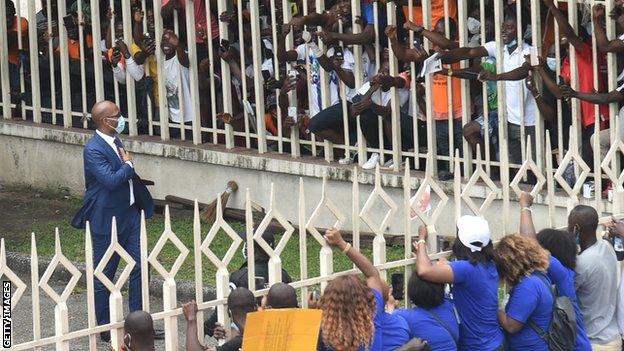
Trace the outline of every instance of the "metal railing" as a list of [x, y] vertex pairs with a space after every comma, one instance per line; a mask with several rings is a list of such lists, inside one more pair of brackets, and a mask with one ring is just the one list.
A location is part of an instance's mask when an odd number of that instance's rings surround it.
[[[3, 116], [80, 128], [91, 128], [89, 108], [96, 100], [115, 100], [129, 120], [128, 135], [148, 134], [166, 140], [174, 138], [201, 144], [224, 144], [228, 149], [245, 148], [264, 153], [290, 154], [294, 159], [308, 155], [334, 162], [344, 154], [357, 157], [360, 167], [372, 152], [380, 153], [381, 164], [391, 160], [390, 169], [398, 173], [408, 157], [415, 169], [424, 170], [425, 161], [433, 161], [430, 171], [436, 174], [439, 167], [453, 171], [455, 156], [460, 158], [462, 175], [467, 181], [475, 170], [477, 157], [473, 143], [455, 138], [458, 126], [465, 126], [479, 116], [482, 120], [482, 159], [487, 175], [496, 175], [507, 190], [521, 165], [513, 163], [510, 154], [520, 150], [523, 161], [527, 158], [527, 138], [531, 136], [533, 158], [538, 169], [545, 173], [552, 151], [560, 161], [552, 170], [573, 167], [575, 178], [584, 183], [583, 170], [588, 166], [596, 188], [602, 190], [605, 173], [600, 148], [588, 141], [594, 127], [597, 134], [606, 125], [582, 126], [582, 112], [579, 99], [555, 100], [556, 121], [551, 122], [550, 130], [557, 130], [556, 140], [550, 140], [541, 111], [529, 117], [524, 110], [533, 100], [521, 79], [519, 91], [507, 92], [507, 82], [497, 82], [498, 131], [490, 130], [493, 116], [488, 105], [488, 95], [494, 94], [483, 81], [481, 90], [462, 78], [457, 89], [457, 78], [428, 75], [418, 80], [420, 62], [399, 62], [395, 56], [393, 45], [387, 44], [383, 24], [397, 25], [397, 16], [418, 22], [414, 17], [421, 9], [424, 28], [433, 29], [438, 20], [442, 21], [446, 37], [451, 39], [457, 27], [456, 41], [462, 48], [475, 39], [467, 27], [468, 17], [481, 19], [480, 45], [486, 45], [488, 25], [494, 25], [496, 57], [505, 58], [505, 45], [501, 38], [505, 12], [511, 9], [498, 0], [491, 3], [448, 0], [425, 1], [417, 8], [411, 0], [398, 2], [371, 2], [373, 16], [374, 40], [364, 45], [347, 45], [340, 41], [327, 46], [318, 38], [318, 45], [324, 53], [339, 48], [353, 58], [354, 85], [357, 90], [377, 72], [364, 72], [366, 63], [379, 69], [387, 48], [390, 75], [396, 77], [404, 70], [410, 76], [408, 89], [393, 87], [389, 90], [391, 115], [378, 118], [379, 147], [369, 147], [362, 131], [363, 121], [350, 113], [349, 86], [335, 74], [319, 67], [308, 45], [301, 44], [302, 31], [291, 30], [281, 43], [282, 30], [294, 18], [312, 13], [309, 2], [232, 2], [195, 0], [180, 3], [197, 11], [186, 11], [183, 7], [165, 9], [162, 1], [136, 0], [110, 1], [110, 17], [105, 1], [90, 7], [87, 0], [76, 0], [76, 6], [69, 7], [62, 1], [44, 0], [47, 10], [37, 12], [42, 1], [13, 0], [16, 5], [16, 21], [24, 16], [30, 20], [25, 34], [21, 25], [0, 29], [0, 36], [17, 40], [5, 40], [0, 46], [0, 75], [12, 78], [2, 80]], [[515, 3], [518, 43], [531, 42], [544, 57], [549, 50], [546, 43], [555, 43], [557, 63], [565, 56], [560, 46], [561, 31], [551, 12], [544, 9], [540, 1], [519, 2]], [[142, 32], [154, 37], [156, 49], [143, 66], [144, 77], [136, 81], [126, 68], [124, 85], [115, 78], [108, 58], [117, 38], [123, 40], [132, 52], [145, 51]], [[321, 111], [337, 101], [342, 103], [342, 125], [335, 130], [343, 134], [344, 144], [338, 145], [305, 130], [306, 116], [314, 120], [312, 104], [319, 103]], [[593, 31], [590, 39], [593, 62], [593, 86], [598, 92], [604, 84], [611, 91], [617, 87], [617, 68], [615, 54], [598, 51]], [[330, 31], [357, 34], [368, 30], [362, 23], [362, 8], [368, 9], [368, 1], [351, 0], [349, 15], [340, 15], [334, 28], [303, 26], [303, 32]], [[169, 27], [178, 34], [188, 54], [188, 67], [171, 65], [161, 49], [163, 32]], [[589, 5], [604, 4], [608, 11], [615, 6], [614, 1], [570, 1], [557, 1], [558, 6], [567, 8], [569, 23], [577, 33], [587, 23], [578, 23], [578, 14], [591, 12]], [[281, 84], [267, 86], [267, 79], [281, 81], [298, 69], [301, 74], [297, 80], [307, 87], [308, 97], [297, 97], [297, 88], [285, 94], [286, 103], [280, 103]], [[510, 143], [510, 126], [507, 93], [519, 93], [520, 105], [519, 145]], [[594, 120], [609, 120], [611, 143], [620, 142], [617, 103], [612, 103], [607, 114], [595, 107]], [[398, 40], [411, 49], [422, 44], [425, 50], [432, 50], [433, 43], [410, 30]], [[575, 45], [569, 45], [569, 83], [574, 88], [580, 87]], [[285, 51], [300, 50], [306, 61], [281, 61], [279, 53], [282, 44]], [[175, 122], [168, 117], [175, 104], [190, 123]], [[447, 117], [434, 110], [435, 100], [448, 100]], [[606, 15], [607, 38], [616, 38], [614, 20]], [[177, 92], [169, 89], [166, 77], [175, 70]], [[319, 14], [334, 2], [316, 0], [315, 11]], [[275, 95], [274, 114], [268, 117], [267, 95]], [[506, 72], [505, 59], [497, 59], [496, 72]], [[535, 119], [535, 135], [527, 129], [528, 118]], [[219, 58], [228, 46], [232, 48], [229, 61]], [[461, 109], [461, 124], [449, 123]], [[434, 89], [434, 84], [446, 84], [446, 96], [440, 96], [444, 89]], [[10, 63], [9, 52], [19, 52], [18, 60]], [[564, 105], [569, 105], [571, 121], [565, 120]], [[300, 119], [292, 126], [286, 123], [287, 116]], [[620, 169], [619, 157], [613, 157], [613, 169]], [[470, 68], [470, 60], [461, 60], [460, 68]], [[582, 159], [581, 147], [594, 149], [589, 153]], [[570, 142], [565, 141], [563, 130], [570, 128]], [[601, 206], [600, 191], [595, 191], [596, 206]], [[135, 21], [135, 11], [143, 12], [143, 20]], [[472, 105], [481, 103], [482, 111], [473, 111]], [[555, 76], [560, 77], [562, 64], [557, 64]], [[400, 94], [409, 94], [408, 103], [402, 102]], [[0, 9], [0, 20], [6, 19], [5, 9]], [[597, 59], [604, 56], [607, 61], [606, 67]], [[608, 69], [606, 81], [601, 78], [604, 69]], [[311, 77], [312, 70], [318, 70], [318, 77]], [[530, 24], [530, 33], [522, 23]], [[190, 105], [184, 102], [190, 93]], [[337, 81], [337, 91], [330, 85]], [[525, 181], [536, 181], [523, 175]]]
[[[207, 308], [217, 308], [219, 321], [227, 326], [226, 302], [229, 278], [228, 266], [243, 242], [247, 242], [248, 284], [257, 297], [267, 293], [267, 289], [256, 287], [254, 261], [254, 242], [263, 247], [269, 257], [269, 285], [282, 280], [282, 255], [287, 243], [298, 234], [299, 271], [294, 274], [300, 277], [290, 284], [298, 290], [302, 306], [307, 306], [308, 291], [320, 284], [322, 290], [329, 280], [341, 275], [357, 273], [355, 269], [335, 272], [333, 252], [317, 229], [323, 212], [335, 218], [334, 227], [339, 228], [351, 222], [353, 247], [360, 249], [362, 230], [370, 229], [374, 235], [372, 246], [373, 262], [385, 279], [388, 270], [400, 269], [408, 278], [413, 268], [412, 241], [421, 222], [427, 225], [433, 239], [438, 234], [437, 225], [448, 220], [451, 210], [454, 220], [464, 214], [485, 215], [495, 197], [504, 200], [505, 193], [488, 178], [484, 171], [483, 165], [479, 164], [473, 178], [481, 177], [489, 185], [488, 198], [478, 207], [471, 195], [475, 183], [463, 184], [458, 175], [454, 182], [453, 206], [439, 183], [428, 174], [415, 192], [410, 187], [411, 172], [406, 168], [402, 202], [394, 201], [382, 186], [380, 173], [377, 167], [375, 185], [364, 203], [360, 203], [360, 186], [356, 167], [352, 176], [353, 192], [352, 208], [338, 208], [334, 203], [331, 190], [325, 180], [315, 208], [307, 208], [304, 182], [301, 178], [298, 194], [298, 216], [289, 222], [283, 217], [277, 197], [285, 195], [277, 188], [271, 187], [267, 211], [258, 222], [253, 213], [254, 202], [250, 195], [250, 189], [246, 190], [246, 203], [245, 240], [241, 238], [223, 218], [221, 197], [217, 196], [216, 220], [208, 229], [200, 223], [200, 208], [195, 201], [193, 242], [183, 243], [172, 229], [168, 206], [165, 211], [163, 232], [153, 246], [148, 247], [146, 220], [141, 218], [140, 268], [142, 279], [143, 309], [151, 313], [155, 321], [163, 320], [165, 329], [165, 350], [177, 350], [178, 327], [177, 317], [183, 313], [177, 301], [176, 281], [183, 262], [191, 260], [194, 268], [196, 299], [199, 306], [198, 333], [202, 341], [204, 312]], [[122, 344], [123, 301], [127, 298], [120, 293], [136, 263], [117, 242], [116, 229], [112, 230], [112, 240], [107, 252], [119, 254], [126, 263], [123, 271], [114, 283], [102, 273], [110, 258], [107, 253], [99, 263], [94, 262], [90, 231], [87, 225], [85, 240], [85, 266], [88, 327], [80, 330], [70, 330], [68, 320], [71, 307], [66, 304], [82, 273], [64, 256], [57, 229], [54, 256], [43, 274], [39, 272], [39, 260], [36, 235], [32, 234], [30, 288], [7, 264], [4, 238], [0, 244], [0, 277], [13, 283], [12, 312], [17, 308], [32, 311], [33, 340], [13, 345], [12, 350], [24, 350], [54, 345], [56, 350], [69, 350], [70, 340], [89, 337], [89, 350], [96, 350], [96, 337], [100, 332], [111, 330], [113, 348]], [[388, 219], [403, 213], [404, 257], [393, 261], [387, 259], [386, 230]], [[99, 278], [111, 293], [110, 325], [96, 326], [93, 278]], [[52, 299], [55, 306], [55, 335], [42, 336], [41, 319], [41, 306], [42, 292]], [[148, 273], [151, 269], [163, 278], [163, 309], [157, 311], [150, 307]], [[206, 262], [216, 268], [216, 299], [209, 301], [204, 300], [203, 288], [208, 278], [205, 272]], [[73, 276], [60, 294], [50, 287], [50, 279], [60, 264]], [[307, 265], [311, 240], [321, 245], [318, 258], [320, 270], [319, 276], [311, 276]], [[169, 270], [159, 261], [159, 254], [168, 241], [180, 252]], [[278, 220], [283, 228], [273, 249], [267, 244], [263, 236], [273, 218]], [[222, 230], [232, 240], [225, 255], [221, 257], [212, 251], [211, 244]], [[502, 233], [493, 233], [493, 239], [517, 230], [508, 226], [512, 215], [508, 212], [497, 218], [504, 221], [507, 229]], [[384, 202], [387, 209], [380, 217], [370, 213], [380, 201]], [[618, 192], [614, 214], [622, 214], [622, 192]], [[28, 288], [31, 292], [32, 305], [25, 305], [20, 299]], [[426, 210], [420, 201], [430, 197], [431, 209]], [[449, 252], [431, 254], [432, 259], [447, 257]], [[550, 227], [558, 225], [553, 216], [548, 216]], [[612, 219], [610, 214], [600, 219], [601, 224]], [[15, 322], [13, 328], [30, 328], [30, 325], [19, 325]], [[114, 218], [112, 228], [116, 227]]]

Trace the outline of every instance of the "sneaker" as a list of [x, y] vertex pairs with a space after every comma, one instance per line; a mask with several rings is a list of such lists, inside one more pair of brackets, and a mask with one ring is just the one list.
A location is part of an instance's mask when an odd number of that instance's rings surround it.
[[353, 159], [350, 154], [351, 153], [346, 153], [344, 157], [338, 160], [338, 163], [341, 165], [348, 165], [353, 163]]
[[383, 167], [386, 168], [393, 168], [394, 163], [392, 158], [391, 158], [386, 162], [384, 163]]
[[361, 167], [366, 170], [370, 170], [375, 169], [375, 168], [379, 163], [380, 157], [378, 153], [373, 153], [369, 159], [368, 158], [367, 162]]

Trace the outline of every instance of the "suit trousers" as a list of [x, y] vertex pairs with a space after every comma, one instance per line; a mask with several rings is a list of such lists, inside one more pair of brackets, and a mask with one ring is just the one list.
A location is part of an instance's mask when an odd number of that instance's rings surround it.
[[[133, 206], [128, 208], [124, 215], [117, 218], [118, 242], [123, 249], [134, 259], [135, 264], [129, 277], [129, 311], [142, 310], [141, 276], [140, 233], [140, 214], [136, 207]], [[95, 300], [96, 318], [99, 326], [110, 323], [110, 318], [109, 299], [110, 293], [106, 287], [96, 278], [94, 280]], [[111, 233], [93, 233], [92, 237], [94, 261], [94, 268], [97, 267], [111, 243]], [[120, 259], [119, 255], [113, 254], [105, 268], [104, 273], [113, 283]]]

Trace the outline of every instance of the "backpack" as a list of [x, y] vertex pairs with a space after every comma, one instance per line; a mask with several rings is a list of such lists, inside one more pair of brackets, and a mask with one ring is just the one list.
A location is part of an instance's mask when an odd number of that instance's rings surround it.
[[539, 337], [546, 341], [551, 351], [573, 351], [576, 343], [577, 330], [576, 323], [576, 317], [572, 302], [568, 296], [558, 296], [556, 287], [553, 287], [547, 279], [541, 274], [537, 274], [540, 280], [546, 285], [553, 296], [553, 309], [551, 321], [547, 333], [531, 320], [528, 325], [537, 333]]

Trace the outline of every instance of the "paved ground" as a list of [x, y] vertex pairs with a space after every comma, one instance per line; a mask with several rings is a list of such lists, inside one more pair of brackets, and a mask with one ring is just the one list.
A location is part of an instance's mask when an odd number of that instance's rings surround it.
[[[13, 345], [20, 343], [32, 341], [32, 298], [30, 286], [27, 291], [22, 297], [13, 314]], [[86, 292], [82, 289], [70, 297], [68, 305], [69, 309], [69, 317], [70, 331], [80, 330], [86, 328], [88, 324], [86, 310]], [[49, 337], [54, 335], [54, 302], [50, 299], [41, 295], [41, 315], [42, 337]], [[183, 317], [181, 315], [178, 319], [179, 329], [178, 327], [179, 350], [185, 350], [185, 331], [186, 325]], [[88, 338], [83, 338], [70, 342], [70, 350], [88, 350]], [[162, 300], [157, 298], [150, 299], [150, 307], [154, 313], [162, 310]], [[98, 337], [97, 349], [104, 351], [110, 350], [109, 344], [101, 342]], [[157, 341], [156, 350], [164, 350], [164, 341]], [[62, 291], [63, 287], [57, 283], [51, 286], [58, 292]], [[54, 344], [41, 349], [44, 350], [54, 350]], [[163, 329], [162, 321], [156, 323], [155, 327]], [[127, 313], [127, 304], [125, 307]], [[23, 277], [29, 279], [31, 277]]]

